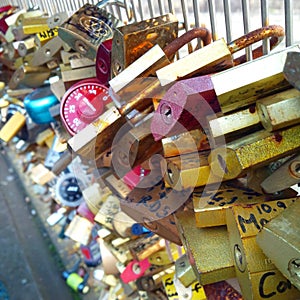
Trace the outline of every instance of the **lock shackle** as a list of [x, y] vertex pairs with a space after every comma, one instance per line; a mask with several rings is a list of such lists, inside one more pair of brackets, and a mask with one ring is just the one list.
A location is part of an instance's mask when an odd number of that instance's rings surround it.
[[212, 39], [212, 36], [210, 32], [207, 28], [203, 27], [198, 27], [200, 28], [194, 28], [186, 32], [182, 35], [174, 40], [168, 45], [163, 49], [164, 52], [168, 58], [172, 57], [179, 49], [190, 42], [194, 39], [196, 38], [200, 38], [205, 46], [211, 43]]
[[[233, 54], [255, 43], [270, 37], [270, 48], [271, 50], [279, 44], [283, 39], [285, 35], [285, 32], [283, 27], [279, 25], [269, 25], [271, 26], [266, 26], [255, 30], [250, 32], [231, 42], [227, 45], [231, 54]], [[254, 59], [259, 57], [263, 55], [262, 46], [260, 46], [252, 51], [253, 57]], [[234, 64], [237, 65], [242, 63], [246, 61], [246, 56], [244, 55], [234, 60]]]

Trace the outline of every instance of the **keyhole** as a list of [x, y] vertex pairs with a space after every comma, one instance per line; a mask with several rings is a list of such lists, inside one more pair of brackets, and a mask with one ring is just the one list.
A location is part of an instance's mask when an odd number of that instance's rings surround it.
[[292, 277], [298, 282], [299, 281], [300, 283], [300, 259], [294, 258], [296, 259], [293, 259], [289, 262], [288, 269]]
[[229, 172], [225, 161], [223, 157], [219, 154], [218, 154], [217, 158], [220, 165], [225, 174], [229, 174], [227, 173]]
[[167, 124], [170, 124], [171, 123], [173, 118], [172, 113], [172, 109], [170, 105], [164, 103], [161, 108], [160, 111], [160, 112], [162, 116], [163, 121]]
[[290, 164], [290, 168], [289, 168], [292, 175], [297, 178], [300, 178], [300, 161], [294, 161]]
[[246, 267], [246, 263], [244, 257], [244, 256], [240, 247], [237, 243], [234, 247], [234, 256], [236, 265], [240, 271], [241, 272], [243, 273], [245, 271]]

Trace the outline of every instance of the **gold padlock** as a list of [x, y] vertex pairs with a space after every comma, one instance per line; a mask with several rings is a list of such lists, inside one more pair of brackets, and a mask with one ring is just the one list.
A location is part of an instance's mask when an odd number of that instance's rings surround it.
[[45, 31], [49, 30], [48, 24], [47, 23], [47, 19], [49, 18], [45, 17], [41, 16], [42, 17], [38, 17], [24, 18], [22, 21], [22, 25], [24, 34], [34, 34]]
[[164, 178], [167, 184], [174, 189], [179, 191], [183, 189], [192, 188], [203, 186], [215, 183], [220, 182], [220, 178], [212, 173], [208, 161], [208, 156], [209, 152], [205, 151], [199, 152], [184, 154], [179, 156], [168, 158], [162, 162], [162, 168], [165, 172]]
[[271, 36], [276, 39], [278, 44], [283, 39], [284, 31], [282, 27], [273, 25], [273, 26], [264, 27], [253, 31], [238, 39], [231, 42], [227, 45], [223, 38], [216, 41], [211, 44], [199, 49], [177, 61], [172, 64], [172, 66], [167, 66], [157, 71], [157, 76], [163, 86], [179, 79], [190, 77], [194, 75], [207, 74], [213, 73], [232, 67], [234, 64], [232, 54], [258, 41]]
[[264, 227], [257, 235], [256, 240], [258, 244], [265, 254], [275, 265], [284, 276], [289, 279], [294, 286], [300, 291], [299, 268], [300, 255], [299, 257], [300, 247], [299, 236], [300, 230], [299, 221], [300, 203], [298, 198], [294, 204], [290, 205], [284, 212], [274, 218], [267, 224]]
[[182, 242], [191, 264], [198, 279], [199, 283], [203, 285], [235, 277], [234, 263], [230, 253], [229, 239], [226, 226], [222, 226], [209, 228], [197, 228], [193, 211], [189, 210], [176, 212], [176, 222], [181, 238]]
[[251, 168], [255, 167], [256, 168], [270, 163], [283, 157], [297, 152], [300, 147], [300, 126], [297, 125], [292, 127], [271, 133], [265, 131], [261, 131], [249, 135], [243, 138], [234, 141], [227, 144], [226, 148], [222, 147], [213, 149], [209, 157], [209, 162], [213, 173], [224, 180], [236, 178], [241, 175]]
[[178, 20], [174, 15], [170, 14], [164, 15], [119, 27], [115, 30], [113, 39], [112, 50], [112, 58], [111, 77], [113, 78], [128, 67], [133, 62], [156, 44], [163, 48], [178, 36]]
[[256, 104], [259, 116], [262, 124], [267, 131], [274, 131], [300, 123], [300, 115], [299, 111], [300, 107], [300, 92], [295, 89], [289, 89], [289, 90], [258, 100]]
[[93, 78], [97, 75], [96, 74], [95, 66], [89, 66], [81, 68], [73, 69], [71, 66], [60, 64], [61, 74], [63, 82], [70, 82], [77, 81], [89, 78]]
[[257, 110], [255, 106], [250, 106], [250, 107], [233, 113], [218, 117], [216, 115], [212, 117], [209, 121], [209, 127], [208, 125], [209, 134], [212, 138], [211, 141], [213, 142], [217, 139], [224, 136], [226, 141], [229, 141], [242, 135], [245, 135], [262, 128], [260, 124], [260, 119]]
[[197, 277], [193, 270], [188, 258], [189, 257], [185, 254], [175, 261], [175, 270], [177, 277], [184, 286], [187, 287], [189, 286], [196, 281], [197, 281]]
[[233, 206], [238, 205], [244, 205], [248, 204], [261, 203], [267, 200], [268, 196], [259, 193], [239, 183], [235, 184], [231, 182], [227, 182], [222, 184], [219, 188], [214, 189], [214, 187], [210, 188], [206, 187], [203, 189], [195, 189], [193, 193], [193, 200], [196, 222], [196, 227], [204, 227], [219, 226], [226, 225], [226, 210]]
[[[229, 234], [230, 248], [234, 262], [236, 273], [244, 299], [265, 299], [266, 291], [270, 289], [266, 277], [275, 275], [274, 280], [278, 285], [284, 278], [277, 270], [272, 261], [267, 258], [259, 247], [256, 242], [256, 236], [266, 223], [279, 214], [286, 208], [296, 201], [295, 199], [285, 199], [287, 200], [273, 201], [254, 205], [242, 206], [234, 206], [226, 212], [227, 225]], [[293, 299], [298, 296], [299, 297], [300, 293], [297, 289], [291, 287], [284, 288], [276, 293], [272, 293], [270, 296], [271, 299]], [[271, 289], [276, 291], [276, 284]]]
[[21, 113], [17, 111], [5, 124], [1, 129], [0, 132], [0, 139], [7, 143], [8, 142], [14, 137], [25, 124], [26, 121], [26, 117]]
[[36, 50], [36, 47], [34, 42], [34, 38], [32, 37], [25, 39], [24, 41], [19, 43], [18, 47], [18, 51], [19, 55], [23, 57], [30, 53], [31, 53]]
[[20, 85], [26, 85], [24, 86], [35, 88], [40, 86], [49, 78], [50, 74], [50, 70], [46, 67], [39, 67], [25, 66], [23, 65], [16, 70], [10, 80], [8, 84], [9, 88], [14, 89], [15, 89]]
[[196, 129], [194, 130], [177, 135], [167, 138], [161, 140], [163, 149], [163, 154], [165, 158], [174, 157], [183, 154], [192, 153], [190, 152], [209, 150], [210, 148], [206, 133], [201, 129]]

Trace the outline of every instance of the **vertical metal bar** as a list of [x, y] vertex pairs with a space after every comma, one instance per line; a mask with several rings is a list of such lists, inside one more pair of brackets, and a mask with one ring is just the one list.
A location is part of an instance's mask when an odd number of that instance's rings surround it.
[[293, 5], [292, 0], [286, 0], [284, 1], [285, 17], [285, 26], [286, 42], [286, 46], [288, 46], [292, 45], [293, 41]]
[[223, 0], [224, 12], [225, 23], [226, 31], [226, 35], [227, 43], [231, 42], [232, 40], [231, 20], [231, 7], [230, 0]]
[[154, 17], [154, 13], [153, 9], [152, 2], [151, 0], [146, 1], [148, 2], [148, 6], [150, 14], [150, 17], [153, 18]]
[[[247, 34], [250, 30], [249, 21], [249, 1], [247, 0], [242, 0], [242, 11], [243, 15], [244, 33]], [[247, 47], [246, 52], [247, 60], [252, 60], [252, 51], [251, 46], [249, 47]]]
[[216, 28], [216, 24], [215, 7], [215, 1], [213, 0], [208, 0], [208, 5], [210, 18], [211, 28], [212, 36], [213, 40], [216, 40], [217, 38]]
[[174, 14], [175, 12], [173, 7], [172, 0], [168, 0], [168, 4], [169, 12]]
[[139, 12], [141, 20], [145, 19], [144, 18], [142, 6], [142, 2], [143, 1], [139, 0], [138, 1], [139, 5], [138, 3], [139, 7]]
[[163, 15], [164, 13], [162, 2], [162, 0], [158, 0], [159, 11], [160, 15]]
[[[262, 26], [268, 26], [269, 24], [269, 15], [268, 4], [268, 0], [261, 0], [261, 16]], [[270, 51], [269, 39], [264, 39], [263, 42], [263, 55], [268, 54]]]
[[181, 0], [181, 7], [184, 23], [184, 27], [187, 32], [189, 28], [188, 20], [189, 22], [188, 18], [186, 6], [185, 0]]
[[133, 14], [133, 21], [136, 22], [137, 22], [137, 11], [135, 6], [133, 2], [133, 0], [131, 0], [131, 3], [130, 3]]
[[[200, 18], [199, 13], [200, 9], [199, 7], [198, 0], [193, 0], [193, 9], [194, 13], [195, 27], [199, 28], [200, 26]], [[197, 41], [197, 48], [201, 48], [203, 45], [203, 44], [200, 38], [198, 38]]]

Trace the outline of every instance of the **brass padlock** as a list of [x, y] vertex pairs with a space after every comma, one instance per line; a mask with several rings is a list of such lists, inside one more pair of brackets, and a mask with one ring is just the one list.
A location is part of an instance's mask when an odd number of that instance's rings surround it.
[[[285, 279], [276, 268], [271, 260], [267, 258], [259, 247], [256, 242], [256, 235], [266, 224], [270, 220], [281, 213], [287, 207], [293, 205], [292, 203], [296, 201], [295, 199], [285, 199], [287, 200], [273, 201], [254, 205], [242, 206], [235, 206], [226, 212], [227, 225], [229, 234], [230, 248], [234, 261], [236, 273], [244, 299], [265, 299], [267, 294], [269, 299], [293, 299], [300, 295], [298, 290], [287, 284]], [[281, 281], [284, 281], [287, 285], [283, 288], [276, 291], [277, 286], [282, 285]], [[271, 283], [270, 279], [274, 280]]]
[[[102, 115], [98, 121], [90, 124], [70, 140], [68, 144], [71, 151], [93, 158], [97, 158], [106, 151], [111, 148], [114, 137], [122, 126], [126, 123], [129, 129], [132, 125], [127, 122], [126, 117], [131, 111], [136, 110], [141, 112], [153, 107], [151, 96], [152, 97], [156, 94], [161, 92], [159, 81], [154, 78], [146, 78], [146, 88], [136, 93], [135, 91], [133, 98], [122, 106], [117, 109], [115, 108], [111, 108], [111, 112], [107, 112]], [[168, 56], [173, 54], [187, 42], [194, 38], [199, 36], [203, 31], [194, 30], [187, 33], [183, 39], [175, 40], [162, 51], [158, 45], [150, 49], [151, 53], [157, 49], [161, 56]], [[128, 82], [127, 78], [124, 79], [124, 73], [131, 67], [141, 59], [144, 60], [143, 56], [148, 55], [146, 53], [117, 76], [110, 81], [110, 86], [114, 81], [116, 92], [124, 86], [124, 81]], [[92, 142], [96, 144], [88, 145], [87, 144]], [[110, 120], [103, 120], [103, 118], [109, 118]]]
[[153, 155], [162, 151], [162, 146], [161, 142], [155, 142], [152, 135], [150, 130], [151, 118], [151, 114], [150, 114], [141, 122], [135, 127], [129, 130], [123, 131], [121, 128], [115, 137], [115, 141], [112, 147], [112, 167], [116, 175], [121, 179], [135, 167], [143, 163]]
[[228, 235], [226, 226], [222, 226], [209, 228], [197, 228], [193, 211], [189, 210], [184, 211], [178, 211], [176, 214], [176, 222], [181, 238], [182, 242], [191, 264], [198, 279], [199, 283], [203, 285], [220, 281], [235, 277], [234, 263], [230, 253], [230, 248]]
[[47, 22], [48, 18], [43, 16], [39, 17], [36, 17], [24, 18], [21, 23], [22, 23], [23, 30], [24, 34], [34, 34], [45, 31], [49, 30], [49, 28]]
[[258, 167], [269, 164], [271, 162], [283, 157], [297, 152], [300, 147], [300, 139], [298, 139], [300, 131], [300, 126], [298, 125], [272, 133], [265, 131], [261, 131], [251, 134], [244, 138], [238, 139], [227, 144], [226, 147], [220, 147], [212, 150], [209, 156], [209, 162], [213, 173], [224, 180], [236, 178], [242, 175], [251, 168]]
[[6, 143], [10, 141], [19, 131], [25, 124], [26, 120], [26, 118], [22, 113], [17, 111], [5, 124], [1, 129], [0, 132], [0, 139]]
[[177, 135], [167, 138], [161, 140], [163, 149], [163, 154], [165, 158], [179, 156], [177, 155], [189, 153], [196, 151], [200, 151], [209, 150], [210, 147], [206, 133], [201, 129], [196, 129], [194, 130]]
[[24, 41], [19, 43], [18, 48], [18, 52], [21, 57], [25, 56], [30, 53], [34, 52], [36, 49], [35, 43], [34, 42], [34, 38], [32, 37], [30, 37], [24, 40]]
[[281, 92], [271, 96], [258, 100], [256, 104], [258, 112], [261, 122], [265, 129], [272, 132], [277, 130], [297, 124], [300, 122], [300, 112], [299, 114], [300, 106], [300, 92], [295, 89], [289, 89], [289, 90]]
[[195, 152], [181, 155], [174, 157], [168, 158], [162, 162], [162, 169], [165, 170], [164, 179], [169, 186], [176, 190], [180, 190], [189, 188], [193, 188], [212, 184], [220, 182], [220, 178], [212, 173], [208, 161], [208, 151], [203, 151], [201, 152]]
[[258, 244], [265, 254], [275, 265], [282, 274], [291, 281], [292, 284], [300, 291], [299, 268], [299, 253], [300, 249], [299, 236], [300, 230], [299, 221], [300, 203], [298, 198], [294, 204], [290, 205], [284, 212], [274, 218], [267, 224], [264, 227], [257, 235], [256, 240]]
[[220, 187], [214, 188], [212, 185], [212, 188], [206, 187], [203, 189], [195, 189], [193, 193], [193, 200], [196, 222], [196, 227], [206, 227], [219, 226], [226, 225], [226, 210], [233, 206], [238, 205], [243, 205], [250, 204], [261, 203], [267, 200], [268, 196], [259, 193], [239, 183], [232, 182], [223, 183]]
[[172, 66], [167, 66], [157, 71], [157, 76], [163, 86], [179, 79], [190, 77], [194, 75], [207, 74], [223, 70], [234, 66], [234, 62], [232, 54], [248, 46], [265, 38], [274, 36], [272, 37], [276, 39], [276, 44], [282, 41], [284, 34], [284, 29], [280, 26], [271, 25], [273, 26], [263, 27], [253, 31], [238, 39], [231, 42], [227, 45], [224, 39], [218, 40], [209, 45], [195, 51], [191, 54], [186, 56], [181, 59], [176, 61]]
[[[218, 113], [227, 113], [255, 103], [259, 99], [283, 90], [290, 88], [290, 85], [284, 77], [283, 71], [284, 63], [288, 52], [293, 51], [299, 51], [299, 44], [274, 53], [258, 58], [254, 60], [216, 74], [203, 76], [179, 81], [172, 85], [164, 96], [159, 105], [154, 116], [152, 126], [152, 131], [156, 140], [169, 136], [175, 135], [184, 131], [206, 126], [206, 116]], [[204, 106], [210, 113], [202, 112]], [[266, 68], [265, 65], [272, 65], [274, 68]], [[207, 108], [210, 104], [211, 108]]]
[[189, 286], [196, 281], [197, 281], [197, 277], [193, 270], [188, 258], [189, 257], [185, 254], [175, 261], [175, 270], [177, 277], [184, 286], [187, 287]]
[[[216, 115], [212, 116], [209, 116], [209, 122], [208, 126], [209, 134], [212, 138], [211, 137], [212, 143], [216, 139], [224, 137], [227, 142], [242, 135], [246, 135], [252, 132], [263, 128], [260, 123], [260, 119], [256, 107], [253, 105], [245, 109], [237, 111], [233, 113], [218, 117]], [[214, 146], [212, 144], [212, 149]]]
[[96, 59], [97, 50], [101, 43], [113, 37], [113, 30], [122, 24], [118, 19], [104, 9], [98, 8], [97, 6], [90, 4], [85, 4], [58, 28], [58, 35], [64, 41], [74, 50], [94, 60]]
[[47, 67], [43, 67], [21, 66], [15, 71], [8, 84], [9, 88], [14, 89], [21, 85], [24, 85], [28, 87], [36, 88], [43, 85], [44, 81], [48, 79], [50, 75], [50, 71]]
[[268, 176], [262, 181], [260, 185], [263, 190], [268, 193], [277, 193], [290, 187], [300, 182], [300, 175], [299, 171], [300, 161], [300, 155], [294, 155], [286, 161], [273, 172], [269, 172], [269, 176]]
[[115, 30], [113, 39], [112, 50], [112, 56], [111, 77], [113, 78], [127, 68], [132, 63], [156, 44], [163, 48], [177, 37], [178, 33], [178, 20], [174, 15], [170, 14], [164, 15], [119, 27]]

